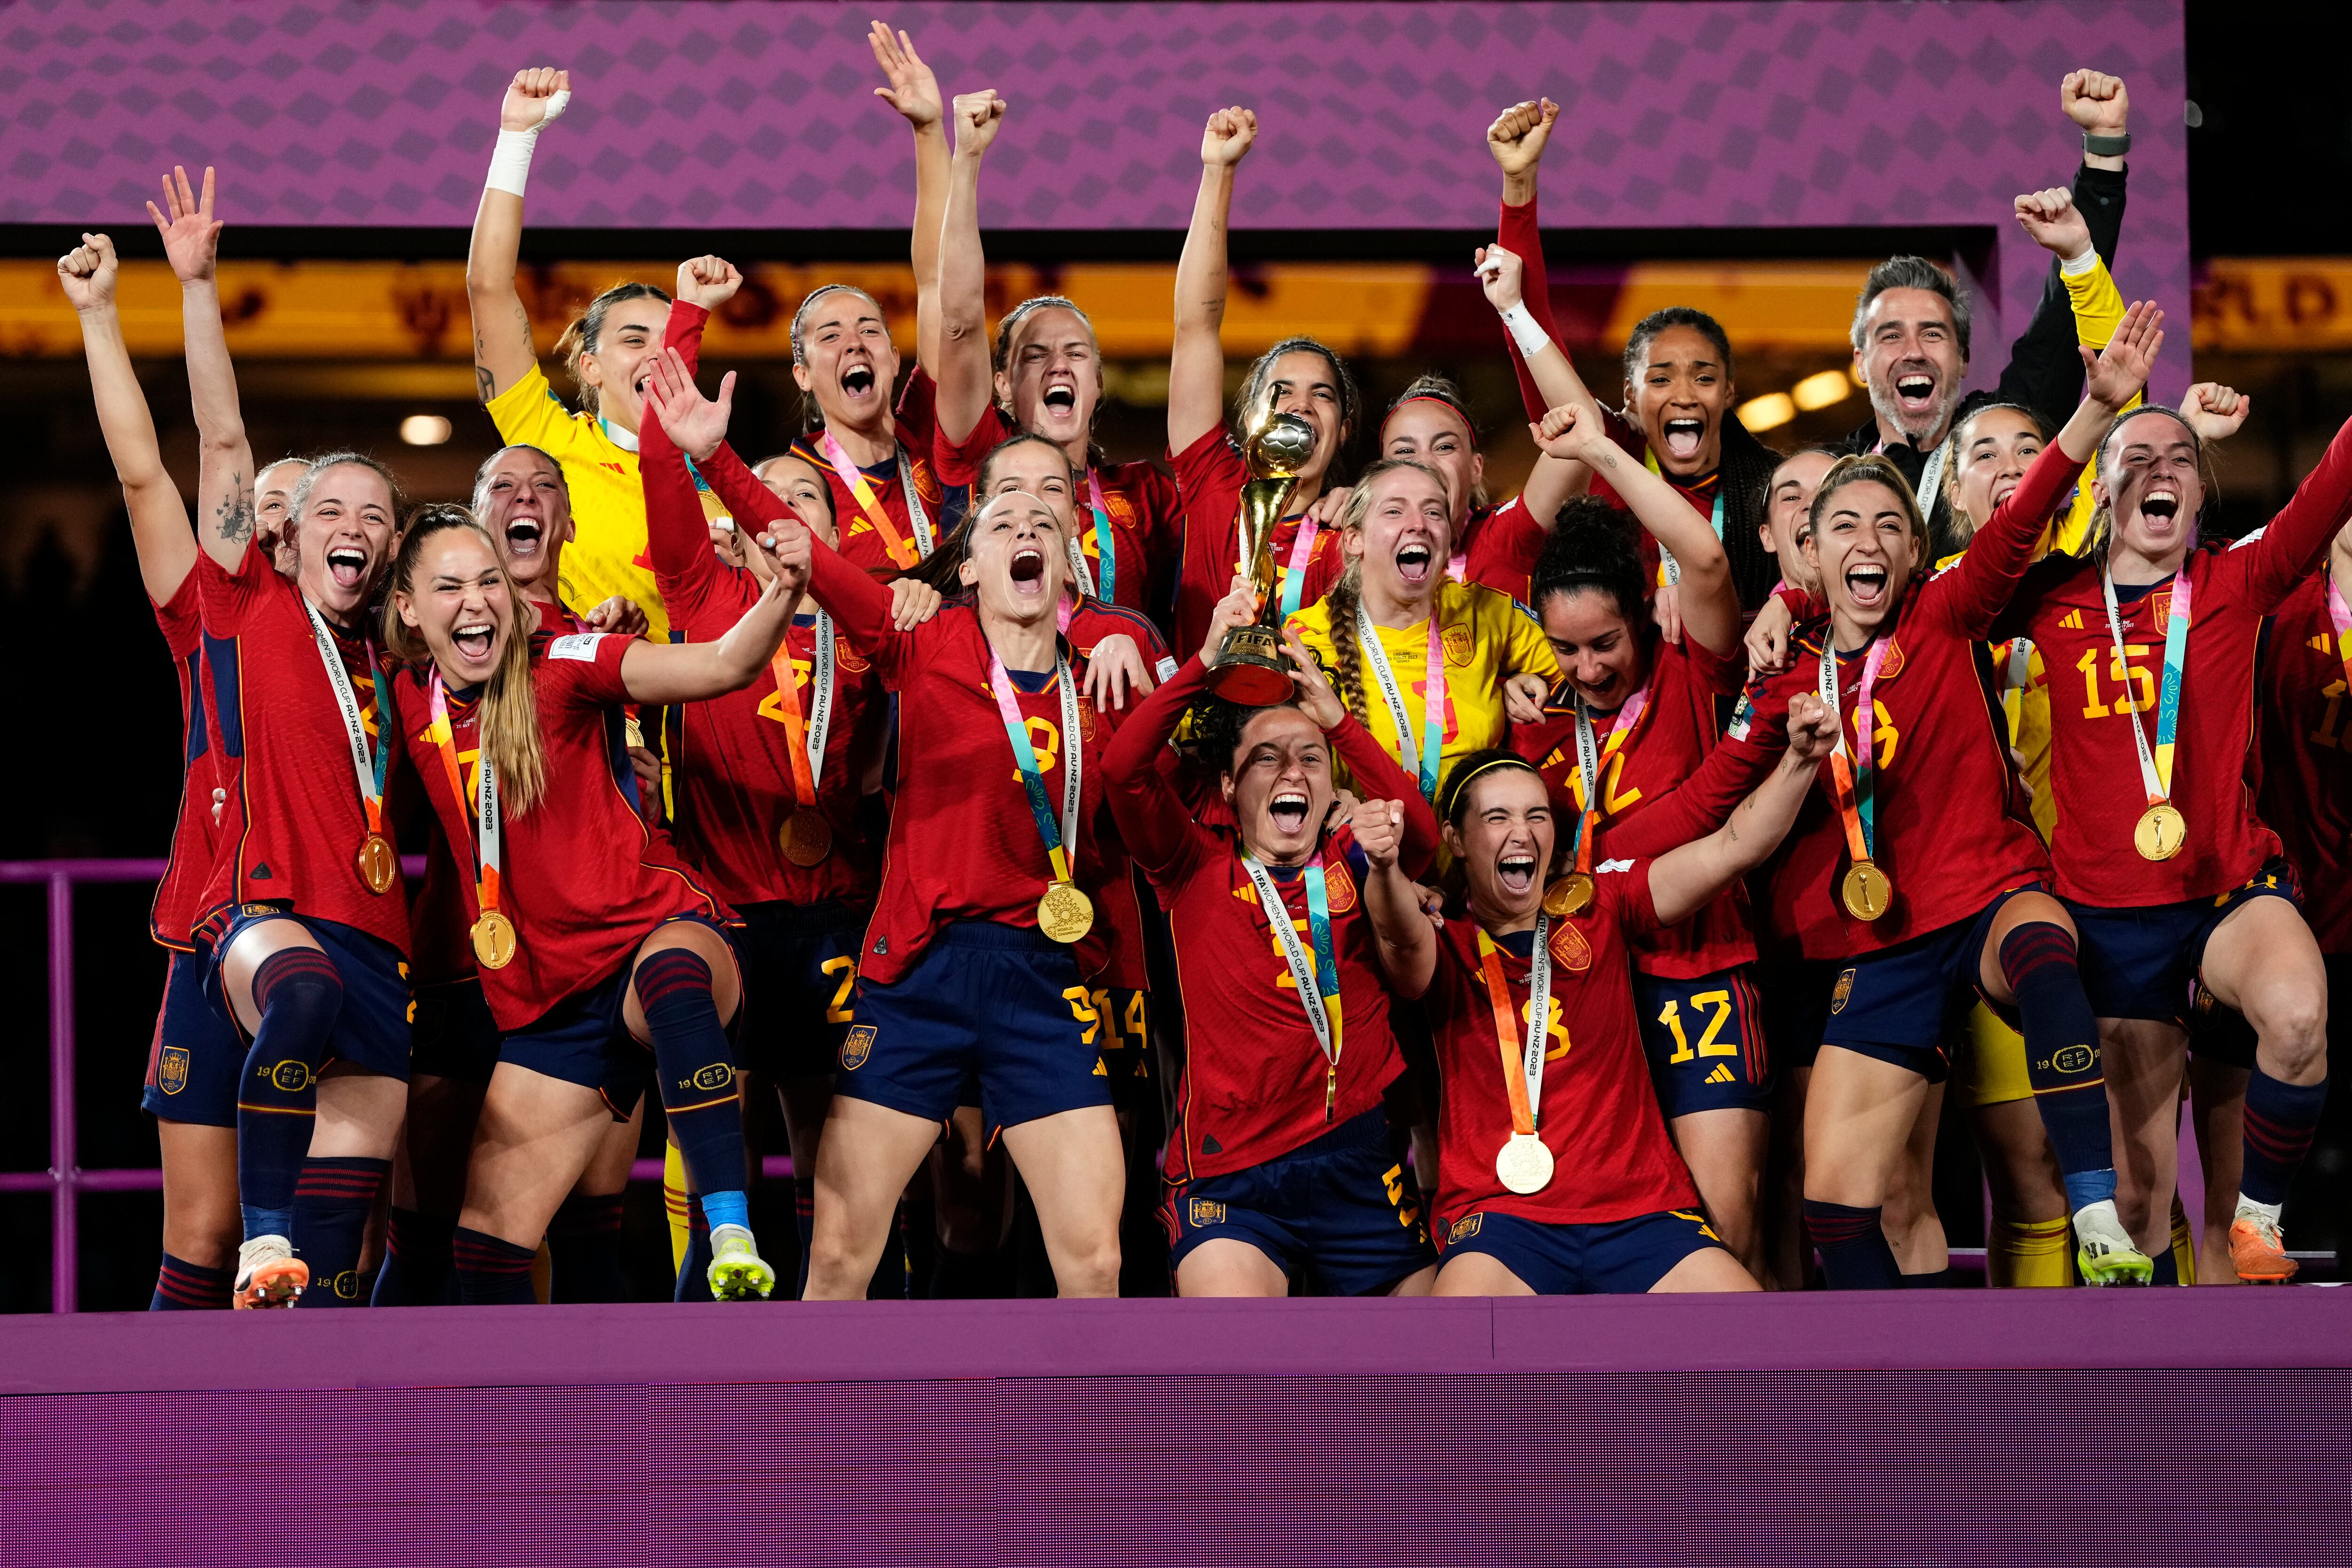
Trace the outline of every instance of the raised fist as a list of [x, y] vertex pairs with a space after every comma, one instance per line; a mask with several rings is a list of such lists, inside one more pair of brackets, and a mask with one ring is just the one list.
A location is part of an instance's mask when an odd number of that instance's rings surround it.
[[500, 110], [500, 129], [519, 132], [543, 127], [560, 116], [570, 100], [569, 71], [548, 68], [530, 68], [518, 72], [505, 92]]

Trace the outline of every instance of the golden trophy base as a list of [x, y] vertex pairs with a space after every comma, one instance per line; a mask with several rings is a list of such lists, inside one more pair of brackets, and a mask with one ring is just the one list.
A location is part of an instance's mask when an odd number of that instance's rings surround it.
[[1248, 707], [1270, 706], [1288, 700], [1296, 691], [1279, 635], [1262, 625], [1232, 627], [1223, 640], [1205, 682], [1209, 692], [1220, 700]]

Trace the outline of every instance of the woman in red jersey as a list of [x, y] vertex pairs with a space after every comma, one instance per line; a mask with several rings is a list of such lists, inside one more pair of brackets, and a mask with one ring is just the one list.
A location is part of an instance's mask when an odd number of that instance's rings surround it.
[[678, 863], [664, 834], [637, 815], [634, 776], [618, 747], [618, 703], [698, 703], [743, 689], [765, 668], [783, 637], [806, 565], [789, 554], [725, 635], [671, 645], [546, 625], [517, 594], [488, 538], [460, 508], [430, 509], [408, 528], [391, 577], [390, 642], [407, 665], [398, 678], [404, 747], [451, 846], [485, 996], [504, 1039], [478, 1122], [455, 1249], [460, 1300], [478, 1303], [531, 1300], [530, 1264], [548, 1224], [618, 1120], [626, 1120], [644, 1090], [647, 1044], [667, 1111], [712, 1220], [711, 1293], [722, 1300], [767, 1296], [774, 1278], [753, 1247], [743, 1194], [740, 1100], [724, 1023], [739, 1010], [740, 989], [726, 904]]
[[[1226, 594], [1238, 555], [1237, 504], [1249, 473], [1223, 421], [1225, 361], [1219, 336], [1229, 285], [1227, 233], [1236, 168], [1255, 141], [1258, 126], [1253, 111], [1237, 107], [1214, 111], [1206, 122], [1201, 146], [1202, 183], [1177, 274], [1168, 409], [1170, 452], [1185, 513], [1184, 539], [1171, 630], [1173, 647], [1195, 648], [1215, 605]], [[1360, 393], [1336, 352], [1308, 337], [1293, 337], [1274, 344], [1246, 372], [1235, 411], [1244, 437], [1275, 413], [1294, 413], [1309, 422], [1316, 437], [1272, 537], [1279, 611], [1285, 617], [1318, 600], [1344, 569], [1339, 538], [1329, 523], [1337, 509], [1327, 497], [1360, 418]]]
[[[1377, 847], [1418, 875], [1435, 848], [1435, 820], [1412, 783], [1338, 698], [1294, 632], [1288, 637], [1296, 700], [1248, 710], [1205, 699], [1206, 664], [1225, 631], [1255, 617], [1254, 586], [1239, 578], [1213, 617], [1201, 650], [1122, 729], [1105, 757], [1114, 814], [1171, 921], [1186, 1019], [1187, 1056], [1163, 1170], [1168, 1185], [1161, 1209], [1180, 1295], [1283, 1297], [1306, 1268], [1328, 1294], [1425, 1294], [1435, 1268], [1424, 1222], [1403, 1178], [1403, 1129], [1391, 1126], [1383, 1100], [1405, 1068], [1390, 1024], [1381, 952], [1360, 894]], [[1189, 710], [1206, 701], [1199, 736], [1234, 826], [1205, 827], [1164, 775], [1168, 739]], [[1346, 761], [1362, 796], [1352, 824], [1335, 821], [1334, 752]]]
[[1805, 553], [1823, 586], [1829, 614], [1804, 624], [1793, 668], [1754, 684], [1726, 740], [1666, 807], [1643, 813], [1619, 829], [1618, 856], [1675, 843], [1696, 824], [1718, 820], [1779, 750], [1778, 716], [1794, 693], [1813, 689], [1862, 718], [1832, 756], [1832, 790], [1813, 795], [1772, 879], [1774, 923], [1796, 934], [1808, 955], [1843, 961], [1806, 1101], [1804, 1213], [1832, 1288], [1890, 1287], [1900, 1280], [1879, 1212], [1930, 1083], [1945, 1076], [1944, 1039], [1974, 994], [2021, 1016], [2038, 1073], [2036, 1100], [2068, 1184], [2084, 1278], [2097, 1283], [2145, 1282], [2152, 1268], [2116, 1216], [2105, 1096], [2067, 910], [2044, 890], [2048, 856], [2033, 829], [1997, 711], [1985, 700], [1987, 636], [2107, 418], [2139, 390], [2161, 338], [2161, 312], [2137, 305], [2091, 369], [2085, 401], [1950, 571], [1917, 583], [1925, 525], [1901, 474], [1874, 455], [1841, 459], [1822, 480]]
[[[227, 795], [212, 669], [203, 648], [195, 563], [197, 548], [179, 491], [163, 468], [154, 426], [125, 345], [116, 302], [118, 260], [110, 237], [85, 233], [81, 245], [57, 263], [60, 286], [79, 314], [100, 428], [121, 486], [142, 581], [178, 676], [182, 714], [183, 790], [170, 856], [151, 911], [150, 934], [168, 953], [164, 992], [149, 1055], [142, 1106], [156, 1118], [163, 1176], [163, 1251], [151, 1310], [226, 1308], [238, 1237], [236, 1093], [246, 1051], [232, 1025], [203, 994], [204, 958], [190, 934], [217, 849]], [[175, 268], [193, 262], [191, 283], [210, 287], [209, 188], [202, 209], [166, 222], [163, 237]]]
[[1401, 996], [1421, 996], [1437, 1037], [1444, 1105], [1436, 1228], [1445, 1260], [1434, 1289], [1444, 1296], [1756, 1289], [1756, 1281], [1717, 1241], [1661, 1122], [1644, 1068], [1628, 957], [1632, 942], [1697, 914], [1775, 847], [1796, 817], [1833, 731], [1826, 706], [1801, 692], [1789, 713], [1790, 747], [1773, 772], [1716, 833], [1651, 860], [1609, 859], [1570, 901], [1546, 890], [1557, 839], [1549, 788], [1527, 761], [1502, 750], [1473, 753], [1453, 768], [1444, 795], [1446, 844], [1464, 871], [1467, 899], [1460, 918], [1433, 921], [1391, 850], [1379, 846], [1364, 892]]
[[2085, 982], [2108, 1050], [2118, 1120], [2131, 1151], [2126, 1218], [2144, 1244], [2157, 1244], [2168, 1227], [2184, 1034], [2179, 1021], [2192, 979], [2252, 1025], [2260, 1041], [2246, 1096], [2242, 1186], [2228, 1239], [2239, 1279], [2273, 1284], [2296, 1272], [2282, 1244], [2278, 1216], [2326, 1100], [2326, 966], [2302, 915], [2279, 838], [2257, 814], [2244, 764], [2254, 742], [2253, 678], [2262, 624], [2319, 567], [2352, 508], [2352, 425], [2341, 431], [2288, 505], [2264, 530], [2228, 547], [2200, 547], [2197, 525], [2206, 496], [2200, 437], [2181, 414], [2152, 405], [2116, 420], [2101, 443], [2094, 495], [2105, 514], [2105, 544], [2084, 560], [2052, 559], [2028, 575], [2002, 627], [2032, 637], [2053, 678], [2051, 767], [2056, 884], [2084, 937]]
[[[1696, 772], [1718, 738], [1717, 698], [1737, 695], [1745, 673], [1738, 604], [1721, 544], [1683, 496], [1619, 449], [1591, 412], [1572, 405], [1553, 411], [1537, 432], [1545, 449], [1602, 474], [1681, 565], [1682, 639], [1670, 642], [1657, 631], [1634, 531], [1622, 510], [1593, 499], [1570, 502], [1536, 565], [1535, 610], [1567, 676], [1548, 700], [1541, 724], [1513, 726], [1511, 749], [1536, 765], [1552, 794], [1555, 833], [1563, 858], [1582, 874], [1608, 857], [1616, 825], [1649, 806]], [[1634, 985], [1643, 1044], [1661, 1108], [1718, 1237], [1752, 1276], [1766, 1279], [1764, 1238], [1758, 1214], [1773, 1081], [1750, 971], [1756, 952], [1741, 889], [1730, 888], [1693, 919], [1633, 942]]]
[[[973, 594], [910, 632], [891, 623], [887, 593], [836, 553], [815, 544], [811, 592], [898, 700], [898, 784], [878, 902], [862, 954], [862, 985], [821, 1151], [809, 1297], [848, 1300], [864, 1296], [898, 1195], [976, 1075], [984, 1112], [1030, 1186], [1058, 1288], [1065, 1296], [1112, 1294], [1119, 1270], [1120, 1148], [1107, 1075], [1099, 1074], [1089, 982], [1109, 957], [1097, 914], [1110, 834], [1100, 817], [1099, 755], [1111, 721], [1082, 701], [1070, 650], [1055, 626], [1068, 571], [1059, 523], [1045, 501], [1015, 492], [993, 500], [971, 520], [959, 579]], [[722, 447], [712, 458], [714, 485], [730, 463]], [[789, 517], [771, 524], [782, 537], [797, 531]]]
[[1103, 394], [1102, 358], [1091, 321], [1075, 302], [1057, 295], [1035, 296], [1011, 308], [998, 324], [992, 362], [986, 337], [984, 256], [978, 215], [978, 172], [982, 155], [1002, 125], [1005, 105], [991, 89], [954, 100], [957, 139], [939, 256], [938, 458], [940, 480], [950, 487], [972, 484], [980, 459], [1015, 431], [1037, 434], [1064, 454], [1077, 491], [1078, 527], [1071, 531], [1073, 579], [1084, 594], [1145, 613], [1163, 605], [1181, 542], [1181, 502], [1174, 483], [1146, 460], [1110, 464], [1095, 447], [1091, 431]]
[[1445, 481], [1452, 510], [1447, 574], [1455, 581], [1481, 584], [1525, 604], [1529, 600], [1533, 551], [1539, 549], [1568, 496], [1574, 470], [1541, 448], [1521, 495], [1498, 504], [1488, 500], [1484, 486], [1485, 466], [1466, 398], [1454, 384], [1442, 375], [1426, 374], [1411, 383], [1391, 405], [1379, 428], [1379, 448], [1383, 458], [1418, 461], [1438, 472]]

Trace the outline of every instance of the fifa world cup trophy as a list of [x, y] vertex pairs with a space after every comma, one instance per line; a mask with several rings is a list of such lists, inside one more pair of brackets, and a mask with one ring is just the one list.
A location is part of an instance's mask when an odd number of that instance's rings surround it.
[[1251, 477], [1241, 492], [1238, 519], [1239, 557], [1236, 570], [1256, 583], [1262, 607], [1255, 622], [1229, 629], [1218, 649], [1206, 685], [1217, 698], [1245, 706], [1265, 706], [1284, 700], [1294, 689], [1279, 636], [1280, 602], [1272, 542], [1274, 529], [1297, 486], [1297, 472], [1312, 454], [1316, 438], [1313, 426], [1299, 414], [1270, 413], [1251, 431], [1243, 453]]

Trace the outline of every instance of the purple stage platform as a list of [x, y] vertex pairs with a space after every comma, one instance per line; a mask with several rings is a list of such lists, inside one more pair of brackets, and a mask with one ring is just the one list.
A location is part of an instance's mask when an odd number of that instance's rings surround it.
[[2143, 1292], [2031, 1291], [1425, 1302], [1026, 1302], [508, 1309], [14, 1318], [0, 1336], [0, 1563], [228, 1561], [255, 1521], [303, 1563], [1910, 1563], [2347, 1562], [2352, 1543], [2352, 1292], [2213, 1289]]

